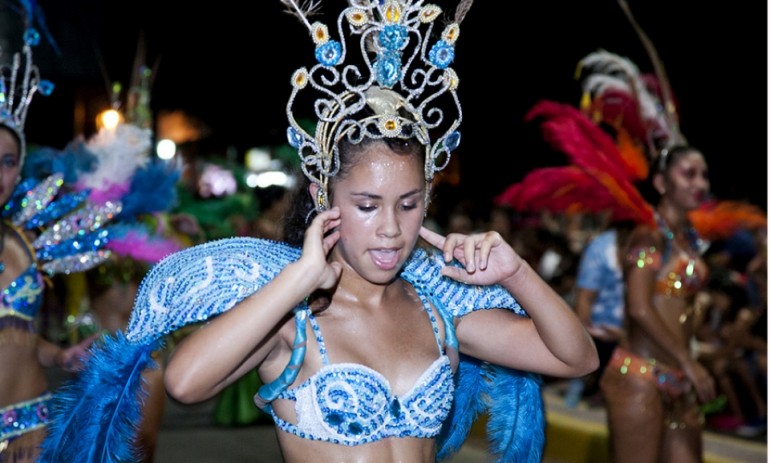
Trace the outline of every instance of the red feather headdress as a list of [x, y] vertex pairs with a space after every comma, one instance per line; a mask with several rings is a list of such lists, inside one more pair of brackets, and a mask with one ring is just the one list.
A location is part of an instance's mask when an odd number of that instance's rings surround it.
[[516, 210], [530, 212], [545, 210], [562, 213], [579, 212], [610, 213], [612, 221], [629, 220], [640, 223], [654, 224], [653, 211], [633, 184], [647, 175], [647, 164], [643, 152], [628, 135], [620, 131], [617, 142], [583, 113], [574, 107], [549, 101], [541, 101], [527, 114], [526, 120], [540, 120], [544, 137], [551, 146], [567, 155], [571, 162], [572, 166], [541, 168], [530, 172], [522, 181], [511, 186], [495, 198], [496, 204], [509, 206]]

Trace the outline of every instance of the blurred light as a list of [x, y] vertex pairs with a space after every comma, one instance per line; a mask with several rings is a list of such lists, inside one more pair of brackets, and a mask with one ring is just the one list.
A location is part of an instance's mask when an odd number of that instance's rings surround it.
[[257, 187], [258, 182], [259, 174], [252, 172], [251, 172], [246, 175], [245, 180], [246, 183], [249, 188], [253, 188]]
[[109, 109], [101, 112], [97, 117], [97, 128], [104, 128], [110, 130], [114, 130], [123, 120], [123, 115], [118, 111], [114, 109]]
[[170, 160], [175, 156], [176, 152], [176, 144], [172, 140], [168, 139], [159, 140], [156, 146], [156, 151], [158, 158], [165, 160]]
[[207, 164], [204, 168], [198, 182], [198, 192], [202, 197], [207, 198], [212, 196], [219, 197], [235, 193], [237, 189], [237, 184], [233, 175], [232, 171], [223, 168], [214, 164]]
[[269, 152], [263, 149], [257, 148], [251, 148], [246, 152], [245, 161], [247, 169], [254, 171], [260, 171], [268, 169], [270, 166], [271, 157]]
[[265, 188], [272, 185], [285, 186], [289, 183], [289, 178], [286, 173], [279, 171], [268, 171], [257, 174], [253, 173], [249, 174], [246, 179], [247, 185], [253, 188], [254, 187]]

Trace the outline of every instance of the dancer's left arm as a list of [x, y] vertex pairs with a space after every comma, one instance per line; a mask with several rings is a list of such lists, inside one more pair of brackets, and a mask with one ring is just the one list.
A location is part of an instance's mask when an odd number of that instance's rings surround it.
[[59, 368], [68, 372], [75, 372], [81, 370], [88, 355], [88, 350], [91, 345], [101, 334], [97, 332], [91, 335], [85, 339], [74, 345], [64, 348], [38, 337], [38, 360], [41, 365], [46, 368]]
[[445, 237], [423, 227], [419, 235], [428, 242], [443, 251], [445, 263], [457, 258], [463, 267], [443, 266], [442, 274], [458, 281], [476, 285], [500, 284], [516, 299], [530, 317], [523, 317], [507, 310], [478, 310], [462, 317], [457, 324], [457, 335], [462, 353], [499, 365], [559, 377], [579, 377], [594, 371], [598, 366], [598, 357], [593, 341], [572, 309], [496, 231], [468, 235], [451, 233]]

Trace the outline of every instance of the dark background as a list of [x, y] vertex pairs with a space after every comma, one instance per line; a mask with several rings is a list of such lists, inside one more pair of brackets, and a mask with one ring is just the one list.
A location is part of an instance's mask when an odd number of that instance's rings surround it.
[[[296, 67], [313, 65], [313, 45], [306, 28], [295, 18], [284, 13], [279, 0], [207, 2], [198, 7], [194, 2], [136, 0], [132, 2], [108, 2], [91, 0], [41, 1], [48, 25], [62, 52], [57, 56], [45, 42], [36, 53], [44, 76], [57, 84], [57, 90], [49, 98], [36, 97], [27, 124], [30, 141], [61, 147], [77, 134], [92, 131], [76, 117], [75, 103], [107, 107], [110, 81], [129, 81], [140, 33], [146, 41], [147, 64], [156, 68], [152, 97], [153, 111], [182, 110], [200, 119], [211, 130], [206, 147], [213, 156], [232, 146], [238, 154], [253, 146], [276, 146], [285, 143], [285, 104], [290, 91], [289, 78]], [[453, 155], [460, 168], [462, 193], [482, 205], [536, 166], [562, 164], [566, 161], [543, 145], [537, 127], [524, 123], [524, 115], [540, 98], [578, 105], [580, 94], [574, 75], [576, 63], [585, 55], [600, 48], [631, 58], [643, 72], [652, 72], [652, 65], [640, 41], [615, 0], [514, 2], [510, 1], [476, 0], [461, 27], [454, 66], [460, 78], [459, 92], [464, 112], [462, 145]], [[745, 199], [767, 209], [767, 3], [681, 0], [632, 0], [628, 1], [639, 22], [655, 44], [667, 70], [679, 107], [681, 128], [690, 143], [702, 149], [710, 164], [713, 194], [722, 199]], [[325, 0], [319, 20], [333, 25], [344, 1]], [[456, 2], [437, 1], [447, 11], [453, 12]]]

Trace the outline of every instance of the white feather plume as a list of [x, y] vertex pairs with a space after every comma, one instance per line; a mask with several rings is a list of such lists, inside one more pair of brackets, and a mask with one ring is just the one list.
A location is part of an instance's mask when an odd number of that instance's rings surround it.
[[650, 92], [647, 86], [642, 79], [638, 67], [629, 59], [605, 50], [599, 50], [588, 55], [579, 62], [580, 69], [588, 74], [582, 80], [583, 90], [596, 97], [600, 96], [609, 90], [614, 90], [626, 93], [638, 104], [640, 117], [657, 130], [669, 134], [669, 129], [663, 106], [659, 98]]
[[79, 180], [80, 186], [97, 191], [105, 191], [114, 186], [124, 186], [129, 183], [137, 169], [147, 164], [152, 143], [152, 131], [132, 124], [120, 124], [114, 129], [102, 129], [86, 143], [87, 149], [96, 155], [98, 160], [98, 165], [95, 171], [83, 174]]

